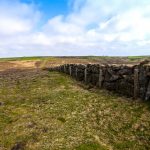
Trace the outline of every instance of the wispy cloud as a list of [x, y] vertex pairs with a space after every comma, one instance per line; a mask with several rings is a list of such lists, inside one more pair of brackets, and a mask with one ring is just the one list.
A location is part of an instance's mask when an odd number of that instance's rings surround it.
[[18, 0], [14, 0], [13, 3], [9, 0], [1, 0], [0, 3], [0, 56], [39, 55], [146, 55], [150, 55], [150, 32], [149, 28], [150, 24], [150, 2], [146, 0], [132, 0], [131, 2], [122, 0], [111, 0], [108, 2], [105, 0], [69, 0], [69, 6], [72, 8], [69, 14], [65, 16], [61, 14], [50, 19], [43, 25], [39, 28], [40, 21], [42, 12], [38, 10], [36, 4], [28, 4], [22, 3]]

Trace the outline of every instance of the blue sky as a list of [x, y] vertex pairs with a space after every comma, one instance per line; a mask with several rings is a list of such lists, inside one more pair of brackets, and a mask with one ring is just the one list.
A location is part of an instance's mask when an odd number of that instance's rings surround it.
[[130, 1], [120, 0], [108, 0], [110, 1], [102, 0], [0, 0], [0, 57], [32, 56], [44, 56], [49, 55], [53, 56], [87, 55], [107, 55], [111, 56], [144, 55], [150, 55], [150, 6], [150, 0], [134, 0]]
[[32, 2], [36, 4], [39, 9], [43, 14], [43, 16], [42, 16], [44, 20], [45, 21], [46, 21], [51, 18], [57, 16], [58, 14], [67, 15], [68, 12], [69, 14], [68, 0], [33, 0], [35, 1], [29, 0], [23, 0], [23, 2], [27, 2], [30, 3]]

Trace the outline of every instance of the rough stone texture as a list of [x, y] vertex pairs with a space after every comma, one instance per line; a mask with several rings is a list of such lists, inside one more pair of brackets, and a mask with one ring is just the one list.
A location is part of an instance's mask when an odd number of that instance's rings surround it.
[[48, 70], [53, 70], [62, 72], [67, 74], [70, 75], [70, 67], [71, 69], [71, 76], [79, 81], [81, 81], [85, 82], [90, 85], [95, 86], [119, 93], [119, 94], [127, 96], [127, 97], [140, 98], [144, 100], [150, 100], [150, 65], [148, 65], [149, 61], [145, 61], [135, 66], [115, 65], [110, 65], [90, 64], [85, 65], [81, 64], [67, 64], [53, 68], [52, 68]]

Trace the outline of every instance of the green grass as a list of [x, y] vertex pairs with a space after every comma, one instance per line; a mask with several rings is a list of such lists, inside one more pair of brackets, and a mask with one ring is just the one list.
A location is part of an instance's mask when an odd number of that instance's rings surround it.
[[137, 61], [146, 59], [150, 59], [150, 56], [128, 56], [128, 58], [127, 56], [128, 60], [133, 61]]
[[88, 144], [83, 144], [76, 148], [76, 150], [106, 150], [106, 148], [98, 144], [92, 143], [86, 143]]
[[57, 57], [47, 56], [36, 56], [32, 57], [20, 57], [6, 58], [0, 58], [0, 61], [7, 61], [5, 62], [10, 61], [34, 61], [47, 60], [53, 60], [57, 59]]
[[37, 57], [20, 57], [6, 58], [0, 58], [0, 61], [19, 61], [32, 60], [40, 60], [44, 58], [45, 57], [39, 57], [41, 56]]
[[119, 150], [129, 149], [134, 150], [145, 150], [150, 149], [150, 114], [149, 105], [145, 103], [133, 101], [122, 97], [119, 97], [103, 90], [95, 89], [87, 90], [86, 87], [67, 76], [59, 73], [36, 70], [26, 70], [14, 73], [9, 73], [4, 76], [0, 76], [0, 101], [4, 105], [0, 105], [0, 150], [9, 150], [18, 143], [23, 143], [24, 149], [29, 150], [57, 150], [55, 149], [64, 150], [108, 150], [110, 149]]
[[56, 65], [72, 63], [82, 63], [80, 64], [88, 63], [92, 63], [109, 64], [137, 64], [141, 62], [142, 61], [146, 60], [150, 60], [150, 56], [130, 56], [126, 57], [112, 56], [67, 56], [58, 57], [48, 56], [36, 56], [34, 57], [25, 57], [7, 58], [0, 58], [0, 62], [11, 62], [15, 63], [15, 61], [39, 61], [41, 63], [41, 67], [44, 68], [44, 67], [48, 67]]

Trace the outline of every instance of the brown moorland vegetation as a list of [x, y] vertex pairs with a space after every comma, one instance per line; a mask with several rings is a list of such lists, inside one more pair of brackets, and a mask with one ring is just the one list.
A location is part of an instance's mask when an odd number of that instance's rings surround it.
[[[58, 65], [64, 63], [82, 63], [95, 62], [95, 60], [82, 59], [76, 58], [37, 58], [39, 59], [17, 60], [1, 60], [0, 65], [0, 150], [18, 150], [22, 149], [29, 150], [54, 150], [58, 149], [73, 150], [124, 150], [128, 149], [135, 150], [145, 150], [150, 149], [150, 108], [148, 103], [145, 103], [131, 100], [131, 99], [119, 96], [107, 91], [93, 88], [89, 89], [84, 85], [74, 80], [66, 75], [55, 72], [48, 72], [41, 69], [48, 66]], [[137, 63], [138, 61], [133, 60], [133, 63]]]

